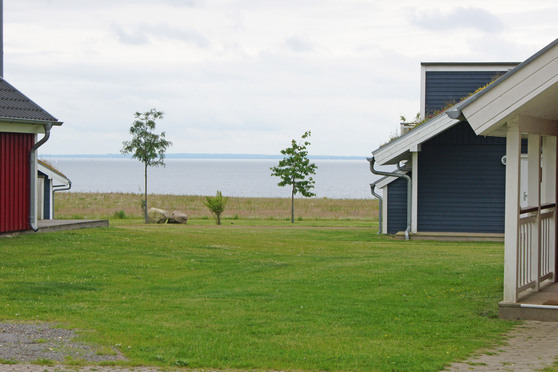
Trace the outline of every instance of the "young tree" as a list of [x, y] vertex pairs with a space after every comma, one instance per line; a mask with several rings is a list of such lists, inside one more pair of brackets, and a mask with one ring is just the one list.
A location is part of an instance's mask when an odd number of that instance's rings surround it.
[[206, 196], [206, 202], [203, 203], [206, 205], [212, 214], [216, 217], [216, 221], [217, 225], [221, 225], [221, 215], [225, 208], [228, 199], [227, 197], [223, 197], [221, 191], [217, 191], [216, 196], [214, 197]]
[[159, 134], [155, 133], [156, 120], [163, 119], [164, 113], [153, 108], [149, 111], [143, 113], [135, 112], [135, 119], [128, 132], [132, 135], [131, 141], [124, 141], [121, 151], [124, 154], [132, 154], [132, 158], [139, 159], [144, 165], [144, 170], [145, 186], [144, 191], [145, 195], [144, 204], [144, 211], [145, 223], [148, 222], [147, 210], [148, 212], [147, 195], [148, 166], [154, 166], [165, 165], [164, 161], [165, 157], [165, 150], [173, 144], [165, 139], [165, 131]]
[[311, 131], [306, 131], [299, 142], [293, 139], [290, 147], [280, 151], [284, 158], [280, 160], [278, 166], [271, 168], [272, 176], [276, 176], [282, 178], [278, 185], [282, 187], [288, 185], [292, 185], [291, 196], [291, 222], [294, 223], [294, 198], [295, 194], [299, 193], [305, 197], [311, 197], [316, 195], [310, 191], [314, 186], [315, 182], [310, 175], [315, 175], [315, 171], [318, 167], [309, 161], [307, 147], [311, 144], [306, 139], [311, 136]]

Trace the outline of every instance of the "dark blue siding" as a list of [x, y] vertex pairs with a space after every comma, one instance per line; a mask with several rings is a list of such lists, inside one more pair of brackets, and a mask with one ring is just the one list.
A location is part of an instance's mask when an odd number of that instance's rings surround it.
[[449, 103], [456, 103], [479, 88], [487, 84], [497, 76], [503, 75], [507, 70], [501, 72], [493, 71], [427, 71], [425, 79], [425, 106], [426, 114], [430, 115], [434, 112], [441, 109]]
[[387, 206], [388, 210], [387, 223], [387, 234], [395, 234], [400, 231], [404, 231], [407, 227], [407, 179], [399, 178], [392, 182], [387, 187]]
[[50, 208], [51, 204], [50, 191], [50, 185], [51, 181], [47, 178], [45, 178], [44, 181], [44, 193], [43, 214], [43, 219], [50, 219]]
[[506, 151], [505, 138], [476, 136], [467, 122], [462, 122], [424, 143], [419, 154], [418, 170], [418, 231], [459, 232], [491, 232], [504, 233], [505, 199], [505, 167], [500, 160]]

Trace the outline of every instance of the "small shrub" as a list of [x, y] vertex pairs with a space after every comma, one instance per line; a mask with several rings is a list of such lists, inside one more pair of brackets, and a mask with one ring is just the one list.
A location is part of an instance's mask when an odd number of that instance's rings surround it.
[[228, 198], [222, 195], [221, 191], [217, 191], [216, 196], [214, 197], [206, 196], [206, 200], [204, 204], [210, 211], [215, 217], [217, 225], [221, 225], [221, 215], [225, 208]]
[[115, 211], [113, 215], [114, 218], [117, 219], [125, 219], [126, 217], [126, 215], [124, 211], [122, 210], [118, 211]]

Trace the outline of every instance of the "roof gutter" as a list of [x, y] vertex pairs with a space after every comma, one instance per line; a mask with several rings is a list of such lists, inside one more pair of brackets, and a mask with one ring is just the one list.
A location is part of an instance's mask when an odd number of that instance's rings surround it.
[[10, 117], [6, 117], [0, 116], [0, 120], [2, 123], [19, 124], [44, 125], [42, 126], [44, 126], [48, 124], [52, 125], [61, 126], [64, 122], [56, 121], [41, 120], [27, 119], [22, 119]]
[[450, 119], [458, 119], [461, 121], [467, 120], [463, 113], [463, 109], [480, 98], [485, 94], [494, 89], [505, 81], [510, 78], [527, 65], [551, 49], [558, 45], [558, 38], [542, 49], [515, 67], [498, 79], [479, 92], [464, 100], [445, 112]]
[[407, 180], [407, 227], [405, 231], [405, 240], [410, 240], [411, 222], [411, 210], [412, 202], [411, 204], [412, 192], [412, 180], [408, 175], [395, 172], [387, 172], [379, 171], [374, 169], [375, 160], [373, 156], [372, 158], [367, 158], [370, 164], [370, 170], [373, 174], [378, 175], [393, 177], [404, 178]]
[[67, 185], [53, 185], [53, 192], [61, 191], [65, 191], [70, 190], [72, 186], [72, 182], [69, 180], [67, 181], [69, 181]]
[[37, 165], [36, 153], [37, 149], [41, 146], [48, 141], [53, 123], [46, 123], [42, 126], [44, 126], [45, 134], [42, 139], [35, 143], [32, 147], [30, 151], [30, 156], [29, 160], [30, 164], [30, 201], [29, 220], [31, 228], [34, 232], [38, 231], [36, 215], [36, 186], [37, 170], [36, 163]]

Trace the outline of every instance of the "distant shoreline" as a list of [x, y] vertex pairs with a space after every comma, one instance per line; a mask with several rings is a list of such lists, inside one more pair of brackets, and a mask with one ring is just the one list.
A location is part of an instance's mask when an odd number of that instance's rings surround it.
[[[282, 155], [247, 154], [222, 154], [200, 153], [171, 153], [166, 155], [166, 159], [234, 159], [238, 160], [259, 159], [269, 159], [273, 160], [283, 159]], [[40, 158], [64, 158], [68, 159], [72, 158], [83, 159], [130, 159], [131, 155], [115, 154], [45, 154], [41, 154]], [[325, 155], [309, 155], [309, 159], [320, 160], [366, 160], [366, 156], [347, 156]]]

